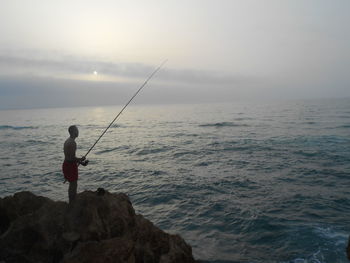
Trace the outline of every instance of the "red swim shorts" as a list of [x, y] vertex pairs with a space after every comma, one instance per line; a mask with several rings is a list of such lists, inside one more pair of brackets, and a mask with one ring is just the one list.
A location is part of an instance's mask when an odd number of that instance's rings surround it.
[[68, 182], [73, 182], [78, 180], [78, 166], [76, 162], [72, 162], [64, 161], [62, 165], [62, 169], [64, 177]]

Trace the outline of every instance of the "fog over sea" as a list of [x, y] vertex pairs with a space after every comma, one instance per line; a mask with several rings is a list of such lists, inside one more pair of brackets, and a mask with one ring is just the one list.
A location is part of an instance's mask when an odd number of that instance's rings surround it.
[[[345, 249], [350, 230], [350, 99], [316, 100], [262, 103], [237, 102], [230, 104], [137, 106], [137, 100], [130, 105], [88, 156], [90, 162], [87, 167], [80, 167], [78, 191], [95, 190], [100, 186], [112, 192], [123, 192], [128, 194], [136, 211], [167, 232], [180, 234], [192, 247], [195, 258], [209, 262], [275, 262], [281, 263], [326, 262], [331, 263], [346, 262]], [[79, 132], [77, 156], [84, 155], [104, 129], [123, 106], [99, 107], [17, 110], [0, 110], [0, 196], [4, 197], [20, 191], [28, 191], [57, 200], [67, 200], [67, 184], [63, 184], [61, 169], [63, 157], [63, 143], [68, 136], [67, 129], [70, 124], [77, 124]]]

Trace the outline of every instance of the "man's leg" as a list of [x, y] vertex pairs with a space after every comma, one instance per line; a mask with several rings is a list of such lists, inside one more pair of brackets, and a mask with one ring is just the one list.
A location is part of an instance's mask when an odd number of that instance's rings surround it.
[[69, 201], [70, 204], [74, 201], [77, 193], [77, 181], [74, 181], [69, 183], [69, 187], [68, 191]]

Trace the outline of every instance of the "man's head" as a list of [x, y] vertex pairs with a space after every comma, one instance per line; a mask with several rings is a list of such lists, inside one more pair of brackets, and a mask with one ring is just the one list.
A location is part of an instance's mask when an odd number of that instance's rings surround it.
[[69, 133], [71, 138], [75, 138], [79, 136], [79, 132], [78, 128], [74, 125], [73, 125], [69, 127], [68, 130]]

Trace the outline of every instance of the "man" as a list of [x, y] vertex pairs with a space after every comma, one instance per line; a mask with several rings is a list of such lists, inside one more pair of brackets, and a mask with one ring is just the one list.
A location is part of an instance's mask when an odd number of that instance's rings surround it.
[[68, 129], [70, 136], [64, 143], [64, 152], [65, 158], [62, 166], [62, 170], [64, 175], [65, 181], [66, 179], [69, 183], [68, 195], [70, 205], [75, 199], [77, 191], [78, 169], [78, 164], [82, 164], [82, 165], [86, 166], [89, 160], [85, 160], [85, 155], [81, 158], [76, 158], [76, 150], [77, 146], [75, 140], [79, 135], [78, 129], [75, 125], [71, 125]]

